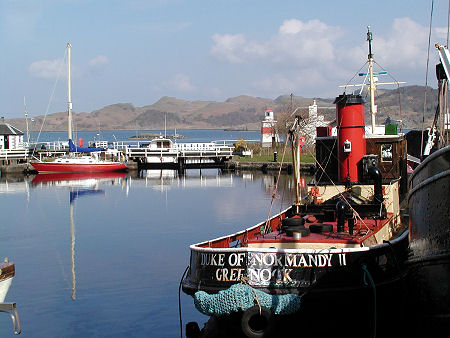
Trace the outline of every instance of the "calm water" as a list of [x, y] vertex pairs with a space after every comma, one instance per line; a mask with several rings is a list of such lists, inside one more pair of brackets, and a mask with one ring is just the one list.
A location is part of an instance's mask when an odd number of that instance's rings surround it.
[[[100, 178], [79, 178], [72, 180], [60, 178], [50, 181], [36, 177], [1, 177], [0, 182], [0, 257], [9, 257], [16, 265], [16, 276], [5, 301], [17, 301], [24, 337], [179, 337], [178, 290], [180, 279], [189, 261], [189, 245], [237, 231], [261, 221], [267, 216], [275, 177], [257, 172], [249, 173], [222, 173], [216, 169], [201, 170], [189, 170], [181, 177], [174, 171], [145, 171]], [[207, 318], [195, 310], [191, 296], [181, 295], [183, 325], [189, 321], [198, 321], [201, 327]], [[275, 202], [274, 213], [289, 205], [292, 200], [291, 177], [281, 176], [279, 195]], [[0, 313], [0, 337], [12, 336], [12, 325], [8, 316]]]
[[[187, 137], [177, 142], [207, 142], [221, 140], [237, 140], [241, 139], [250, 140], [260, 140], [260, 131], [228, 131], [216, 129], [217, 130], [181, 130], [177, 129], [176, 133]], [[82, 138], [86, 145], [89, 141], [100, 140], [104, 140], [109, 142], [118, 141], [129, 141], [129, 138], [139, 134], [152, 133], [164, 135], [164, 130], [108, 130], [104, 131], [87, 131], [75, 133], [73, 138], [77, 139]], [[30, 141], [34, 142], [38, 141], [40, 142], [63, 141], [67, 141], [67, 132], [44, 132], [40, 133], [36, 132], [30, 132]], [[167, 130], [167, 135], [174, 135], [174, 130]], [[24, 135], [24, 140], [26, 140], [26, 135]]]

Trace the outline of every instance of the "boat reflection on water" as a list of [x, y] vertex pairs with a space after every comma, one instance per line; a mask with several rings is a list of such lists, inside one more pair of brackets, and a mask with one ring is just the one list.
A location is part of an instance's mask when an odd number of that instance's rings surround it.
[[152, 169], [150, 170], [143, 170], [139, 172], [139, 178], [144, 180], [146, 185], [151, 187], [156, 190], [163, 191], [170, 189], [173, 187], [182, 188], [192, 188], [223, 187], [233, 187], [233, 174], [220, 174], [217, 169], [212, 169], [200, 170], [190, 169], [180, 173], [180, 171], [168, 169]]
[[75, 223], [75, 201], [79, 198], [86, 196], [99, 195], [105, 195], [105, 190], [99, 188], [101, 184], [119, 184], [125, 181], [126, 173], [120, 172], [100, 172], [96, 173], [63, 173], [37, 174], [32, 181], [32, 186], [41, 186], [68, 188], [69, 192], [69, 212], [70, 228], [71, 250], [71, 263], [72, 285], [72, 291], [71, 296], [72, 300], [76, 300], [76, 284], [75, 261], [75, 242], [76, 238]]
[[104, 182], [120, 183], [122, 179], [126, 178], [127, 173], [123, 172], [94, 172], [90, 173], [59, 173], [37, 174], [32, 180], [32, 184], [36, 185], [40, 184], [45, 185], [66, 186], [70, 187], [79, 186], [90, 186]]

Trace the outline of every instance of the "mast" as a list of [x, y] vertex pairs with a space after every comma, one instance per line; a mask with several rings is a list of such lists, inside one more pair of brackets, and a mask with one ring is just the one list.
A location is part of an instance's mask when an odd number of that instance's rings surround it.
[[72, 139], [72, 112], [71, 91], [71, 47], [70, 43], [67, 43], [67, 66], [68, 82], [67, 86], [68, 94], [67, 93], [68, 99], [68, 140]]
[[301, 202], [301, 192], [299, 184], [300, 173], [299, 168], [299, 148], [300, 146], [298, 136], [298, 127], [300, 116], [295, 116], [294, 124], [293, 125], [289, 132], [292, 148], [292, 158], [293, 168], [295, 187], [295, 195], [296, 199], [295, 203], [296, 207], [295, 212], [298, 213]]
[[70, 223], [71, 245], [71, 262], [72, 284], [72, 292], [71, 296], [72, 300], [76, 300], [76, 284], [75, 263], [75, 233], [74, 214], [73, 201], [70, 201]]
[[374, 58], [372, 52], [372, 33], [370, 30], [370, 26], [368, 26], [367, 39], [369, 47], [368, 62], [368, 73], [359, 73], [359, 76], [364, 76], [365, 78], [362, 84], [351, 84], [341, 85], [338, 87], [345, 87], [343, 88], [352, 87], [357, 87], [361, 86], [360, 95], [362, 92], [364, 87], [367, 86], [366, 81], [368, 75], [369, 81], [368, 88], [370, 99], [370, 108], [371, 120], [372, 134], [375, 134], [376, 122], [377, 106], [375, 103], [375, 93], [377, 85], [398, 85], [407, 83], [402, 81], [388, 82], [378, 82], [378, 78], [375, 76], [382, 75], [388, 75], [387, 71], [373, 72]]
[[372, 48], [371, 44], [372, 40], [372, 34], [370, 31], [370, 26], [368, 26], [367, 39], [367, 40], [369, 44], [368, 65], [369, 78], [370, 106], [371, 122], [372, 130], [372, 134], [375, 134], [375, 130], [376, 122], [375, 116], [377, 112], [377, 107], [375, 104], [375, 92], [376, 86], [374, 81], [373, 70], [373, 65], [374, 61], [372, 52]]
[[25, 95], [24, 98], [24, 111], [26, 122], [27, 141], [27, 147], [29, 147], [29, 131], [28, 118], [28, 114], [26, 104]]

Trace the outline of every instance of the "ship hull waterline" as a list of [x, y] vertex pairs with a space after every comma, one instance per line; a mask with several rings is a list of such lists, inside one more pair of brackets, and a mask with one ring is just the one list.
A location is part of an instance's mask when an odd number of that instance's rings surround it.
[[[201, 290], [211, 294], [227, 289], [234, 284], [244, 282], [253, 288], [272, 294], [295, 294], [302, 295], [306, 292], [319, 297], [333, 294], [340, 291], [351, 292], [358, 290], [369, 290], [368, 284], [364, 282], [365, 270], [369, 273], [378, 287], [398, 282], [403, 279], [405, 273], [401, 264], [406, 258], [408, 242], [408, 231], [404, 231], [396, 238], [391, 241], [375, 245], [350, 248], [283, 249], [267, 248], [244, 247], [232, 248], [203, 247], [198, 245], [191, 245], [190, 268], [187, 277], [182, 281], [183, 292], [192, 295]], [[265, 222], [263, 222], [242, 232], [225, 237], [220, 238], [214, 241], [224, 240], [231, 243], [257, 232]], [[271, 218], [272, 227], [276, 228], [279, 221], [290, 213], [289, 209]]]
[[115, 163], [107, 164], [109, 163], [101, 164], [69, 164], [59, 163], [33, 162], [31, 164], [35, 170], [41, 173], [72, 173], [95, 172], [122, 171], [127, 170], [127, 166], [122, 163]]
[[416, 168], [409, 181], [410, 189], [408, 200], [409, 207], [410, 249], [410, 255], [406, 263], [409, 269], [407, 280], [410, 294], [409, 301], [412, 312], [425, 319], [429, 326], [436, 327], [440, 325], [447, 327], [450, 321], [450, 212], [448, 207], [450, 203], [450, 145], [431, 155]]

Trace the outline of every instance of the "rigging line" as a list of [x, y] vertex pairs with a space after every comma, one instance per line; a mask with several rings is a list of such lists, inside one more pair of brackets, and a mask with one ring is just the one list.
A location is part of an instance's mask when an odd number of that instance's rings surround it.
[[373, 62], [384, 71], [386, 71], [388, 76], [392, 78], [392, 80], [396, 83], [398, 91], [399, 105], [399, 111], [401, 122], [402, 120], [401, 126], [401, 130], [403, 130], [403, 125], [402, 112], [401, 97], [400, 86], [400, 82], [389, 72], [385, 69], [379, 64], [375, 61]]
[[426, 65], [426, 72], [425, 87], [424, 102], [424, 106], [422, 120], [421, 144], [421, 153], [420, 158], [422, 161], [423, 157], [423, 148], [424, 132], [425, 114], [426, 110], [427, 92], [428, 79], [429, 59], [431, 38], [432, 20], [433, 16], [434, 0], [432, 0], [431, 3], [430, 22], [428, 40], [427, 60]]
[[33, 156], [36, 149], [37, 144], [45, 122], [46, 118], [47, 115], [50, 108], [51, 103], [56, 89], [57, 84], [61, 75], [62, 70], [64, 62], [66, 58], [67, 53], [67, 49], [65, 49], [65, 52], [63, 58], [63, 62], [60, 63], [60, 68], [59, 66], [57, 77], [56, 79], [51, 93], [44, 116], [36, 141], [35, 147], [33, 149], [32, 156]]
[[370, 229], [366, 224], [357, 211], [352, 207], [350, 203], [345, 197], [342, 192], [341, 192], [333, 181], [325, 171], [325, 170], [322, 166], [318, 161], [314, 154], [310, 150], [310, 155], [314, 157], [315, 162], [322, 170], [328, 178], [337, 191], [340, 196], [344, 201], [350, 208], [356, 216], [367, 229], [369, 232], [370, 230]]
[[181, 278], [178, 291], [178, 298], [179, 314], [180, 332], [180, 337], [183, 338], [183, 330], [182, 322], [181, 303], [181, 292], [182, 282], [185, 276], [185, 275], [189, 268], [189, 266], [187, 266]]
[[367, 60], [363, 65], [354, 75], [347, 83], [344, 87], [344, 93], [347, 87], [350, 83], [360, 72], [367, 64], [368, 62]]
[[[325, 168], [327, 167], [332, 157], [336, 159], [338, 159], [334, 154], [332, 150], [335, 148], [337, 142], [337, 138], [335, 138], [332, 146], [331, 149], [325, 146], [325, 148], [329, 151], [329, 155], [327, 160], [325, 164]], [[319, 178], [316, 181], [316, 185], [317, 187], [317, 182], [320, 182], [324, 174], [324, 171], [322, 171]]]
[[448, 13], [448, 17], [447, 32], [447, 45], [446, 45], [448, 49], [449, 41], [449, 35], [450, 19], [450, 0], [449, 0]]
[[[275, 185], [273, 193], [267, 218], [265, 223], [264, 230], [264, 234], [268, 232], [269, 228], [270, 218], [271, 212], [276, 194], [281, 174], [282, 166], [284, 162], [285, 155], [288, 141], [290, 137], [286, 137], [282, 158], [280, 163], [280, 167], [278, 172], [277, 181]], [[296, 119], [295, 119], [293, 127], [296, 125]]]

